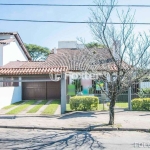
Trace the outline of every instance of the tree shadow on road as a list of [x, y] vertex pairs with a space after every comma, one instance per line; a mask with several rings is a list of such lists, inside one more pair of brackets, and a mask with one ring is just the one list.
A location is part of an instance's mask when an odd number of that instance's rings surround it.
[[29, 134], [25, 133], [23, 137], [19, 138], [19, 130], [15, 135], [11, 135], [11, 130], [9, 134], [11, 136], [4, 137], [0, 136], [0, 145], [3, 145], [3, 149], [11, 149], [15, 150], [18, 149], [27, 150], [25, 149], [34, 150], [41, 150], [46, 149], [51, 150], [58, 149], [56, 150], [65, 149], [73, 149], [71, 150], [78, 149], [83, 149], [96, 150], [96, 149], [100, 150], [105, 148], [101, 142], [99, 142], [95, 137], [94, 138], [90, 132], [75, 132], [69, 131], [67, 132], [59, 131], [44, 131], [46, 132], [38, 131], [38, 129], [36, 133], [31, 131]]

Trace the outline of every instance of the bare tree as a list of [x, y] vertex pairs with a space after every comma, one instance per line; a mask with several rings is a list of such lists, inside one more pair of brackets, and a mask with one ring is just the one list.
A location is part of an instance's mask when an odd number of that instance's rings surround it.
[[[93, 64], [94, 69], [91, 71], [101, 71], [100, 79], [103, 79], [108, 86], [108, 91], [103, 91], [110, 100], [109, 112], [110, 115], [109, 124], [112, 125], [114, 124], [114, 108], [116, 100], [118, 95], [125, 91], [135, 82], [139, 81], [143, 78], [149, 73], [150, 67], [150, 53], [149, 49], [150, 45], [150, 36], [145, 33], [146, 32], [140, 33], [135, 33], [135, 26], [133, 25], [134, 19], [134, 14], [130, 8], [127, 10], [117, 10], [116, 4], [116, 0], [96, 0], [93, 2], [97, 5], [97, 9], [91, 10], [91, 16], [89, 19], [89, 25], [94, 36], [96, 41], [101, 45], [104, 45], [104, 52], [110, 55], [111, 61], [103, 63], [98, 64], [94, 65], [95, 64], [91, 63], [90, 69]], [[94, 61], [94, 62], [99, 62], [102, 57], [96, 55], [96, 51], [95, 53], [87, 48], [88, 53], [87, 53], [90, 57], [90, 62]], [[113, 24], [113, 20], [114, 16], [116, 21], [120, 22], [120, 24]], [[107, 8], [106, 5], [110, 5]], [[87, 66], [87, 70], [89, 69]]]

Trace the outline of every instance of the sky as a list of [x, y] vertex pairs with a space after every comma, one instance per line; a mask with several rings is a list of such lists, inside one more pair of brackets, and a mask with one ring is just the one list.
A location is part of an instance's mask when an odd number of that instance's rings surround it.
[[[58, 41], [76, 41], [78, 37], [84, 38], [86, 42], [90, 42], [94, 40], [89, 27], [88, 24], [70, 24], [48, 23], [39, 23], [17, 22], [6, 22], [0, 21], [0, 32], [18, 32], [22, 39], [24, 43], [32, 44], [36, 44], [44, 47], [48, 47], [49, 49], [53, 49], [54, 47], [58, 47]], [[17, 19], [40, 20], [53, 20], [76, 21], [87, 21], [90, 16], [90, 12], [89, 7], [39, 7], [33, 6], [35, 7], [23, 6], [0, 6], [0, 19]], [[68, 0], [32, 0], [0, 0], [0, 3], [27, 3], [32, 4], [36, 3], [54, 4], [93, 4], [93, 0], [76, 0], [72, 1]], [[150, 8], [133, 8], [134, 11], [136, 9], [135, 21], [140, 22], [150, 22], [150, 18], [149, 16], [150, 12]], [[150, 5], [150, 0], [118, 0], [118, 4], [128, 4], [126, 5], [134, 4], [139, 5], [141, 4], [146, 5]], [[137, 25], [136, 28], [136, 32], [148, 31], [150, 28], [150, 24], [149, 26]], [[115, 21], [115, 15], [114, 18]]]

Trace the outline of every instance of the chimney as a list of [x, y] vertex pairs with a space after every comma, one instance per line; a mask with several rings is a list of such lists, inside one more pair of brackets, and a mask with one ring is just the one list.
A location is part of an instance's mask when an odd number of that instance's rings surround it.
[[54, 54], [57, 54], [57, 50], [55, 46], [54, 50]]

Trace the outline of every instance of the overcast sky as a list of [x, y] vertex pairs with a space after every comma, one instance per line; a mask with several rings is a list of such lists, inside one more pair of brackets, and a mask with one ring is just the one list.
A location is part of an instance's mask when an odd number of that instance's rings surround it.
[[[51, 49], [58, 46], [57, 45], [58, 41], [70, 40], [71, 41], [76, 40], [77, 37], [81, 37], [83, 38], [88, 42], [93, 41], [93, 37], [92, 36], [89, 28], [87, 24], [69, 24], [47, 23], [38, 23], [16, 22], [4, 22], [0, 21], [0, 32], [10, 32], [17, 31], [20, 35], [22, 39], [25, 43], [30, 43], [39, 45], [50, 48]], [[44, 20], [54, 20], [77, 21], [87, 21], [90, 16], [90, 12], [88, 7], [43, 7], [15, 6], [0, 6], [0, 19], [21, 19]], [[25, 0], [0, 0], [0, 3], [36, 3], [59, 4], [93, 4], [93, 0], [62, 0]], [[149, 16], [150, 12], [150, 8], [136, 8], [136, 13], [135, 20], [138, 22], [150, 22], [150, 18]], [[120, 5], [121, 4], [142, 4], [144, 5], [149, 4], [150, 6], [150, 0], [118, 0]], [[135, 28], [137, 32], [145, 30], [146, 31], [150, 30], [150, 26], [145, 26], [139, 25]]]

